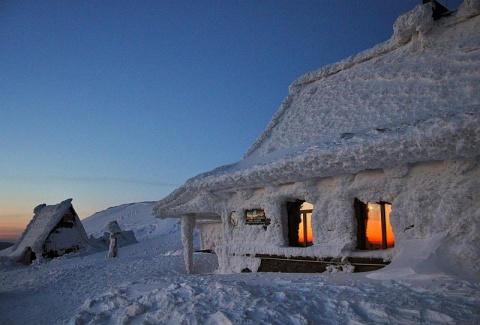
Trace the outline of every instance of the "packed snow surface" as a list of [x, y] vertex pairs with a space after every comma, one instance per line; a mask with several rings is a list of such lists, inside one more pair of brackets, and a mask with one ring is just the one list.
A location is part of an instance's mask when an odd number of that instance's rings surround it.
[[[72, 254], [33, 266], [13, 265], [0, 267], [0, 324], [259, 324], [362, 324], [367, 323], [390, 324], [476, 324], [480, 319], [480, 283], [428, 272], [428, 265], [424, 266], [421, 274], [396, 266], [396, 272], [381, 272], [342, 274], [306, 274], [250, 273], [223, 275], [214, 274], [218, 265], [214, 254], [194, 253], [195, 274], [188, 276], [185, 271], [179, 228], [164, 224], [165, 230], [159, 226], [139, 243], [119, 248], [119, 258], [106, 260], [104, 252], [85, 256]], [[104, 225], [118, 216], [129, 215], [129, 223], [139, 234], [144, 230], [138, 225], [155, 221], [143, 202], [105, 210], [84, 221], [90, 236], [93, 224]], [[131, 230], [123, 223], [119, 222], [123, 230]], [[194, 245], [200, 245], [197, 237]]]

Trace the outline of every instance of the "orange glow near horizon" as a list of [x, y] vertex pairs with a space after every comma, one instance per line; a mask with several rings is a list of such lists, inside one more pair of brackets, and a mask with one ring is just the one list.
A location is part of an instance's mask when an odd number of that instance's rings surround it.
[[[367, 243], [367, 247], [371, 244], [375, 246], [382, 245], [382, 238], [381, 215], [381, 209], [379, 204], [368, 203], [368, 218], [366, 231]], [[394, 247], [394, 236], [390, 221], [391, 204], [385, 204], [385, 215], [387, 247]]]
[[19, 239], [25, 228], [28, 223], [28, 221], [22, 220], [17, 221], [3, 220], [5, 218], [0, 218], [0, 232], [0, 241], [15, 242]]
[[17, 241], [20, 237], [23, 232], [30, 221], [32, 217], [31, 209], [27, 209], [23, 207], [19, 207], [16, 212], [14, 208], [18, 207], [13, 203], [13, 208], [6, 208], [3, 211], [3, 206], [0, 204], [2, 206], [2, 210], [0, 213], [0, 241], [12, 242], [13, 243]]

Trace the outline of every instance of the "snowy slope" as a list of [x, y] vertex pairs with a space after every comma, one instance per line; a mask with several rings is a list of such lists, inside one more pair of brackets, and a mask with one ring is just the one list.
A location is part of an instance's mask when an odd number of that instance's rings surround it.
[[[28, 267], [21, 265], [0, 267], [0, 324], [154, 324], [363, 324], [367, 323], [388, 324], [476, 324], [480, 318], [480, 283], [429, 272], [428, 264], [421, 269], [403, 269], [397, 265], [395, 272], [339, 274], [298, 274], [258, 273], [227, 275], [214, 275], [217, 264], [215, 254], [195, 253], [194, 258], [196, 275], [186, 276], [179, 231], [172, 231], [170, 224], [157, 224], [155, 231], [149, 233], [140, 243], [120, 248], [118, 259], [105, 259], [106, 251], [87, 256], [72, 255]], [[85, 222], [94, 229], [113, 219], [130, 215], [132, 220], [123, 217], [121, 223], [126, 231], [128, 223], [141, 234], [144, 230], [139, 224], [147, 225], [149, 202], [116, 207], [97, 213]]]
[[[149, 277], [163, 277], [167, 275], [175, 275], [184, 273], [180, 236], [176, 225], [177, 221], [161, 221], [151, 216], [151, 203], [134, 203], [108, 209], [97, 213], [82, 221], [89, 235], [103, 234], [106, 226], [110, 220], [118, 220], [123, 230], [134, 230], [141, 243], [119, 248], [119, 258], [106, 260], [106, 251], [90, 255], [71, 254], [40, 264], [34, 264], [28, 267], [20, 265], [0, 265], [0, 324], [64, 324], [73, 316], [76, 309], [87, 299], [121, 283], [141, 281]], [[206, 272], [212, 272], [215, 268], [215, 261], [206, 260], [207, 266]]]
[[130, 230], [134, 231], [135, 236], [139, 242], [160, 235], [165, 235], [170, 233], [179, 231], [178, 224], [178, 220], [161, 220], [152, 216], [152, 209], [156, 202], [141, 202], [121, 205], [116, 207], [112, 207], [100, 212], [98, 212], [89, 217], [81, 220], [88, 235], [97, 238], [102, 236], [107, 230], [107, 226], [110, 221], [117, 221], [122, 230]]

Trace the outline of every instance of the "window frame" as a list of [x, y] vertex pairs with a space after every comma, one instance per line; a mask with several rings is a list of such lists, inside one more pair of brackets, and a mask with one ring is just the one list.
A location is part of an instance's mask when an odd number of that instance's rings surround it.
[[[310, 203], [305, 200], [296, 199], [295, 201], [287, 201], [286, 204], [287, 209], [288, 231], [288, 245], [291, 247], [309, 247], [313, 245], [313, 233], [312, 236], [312, 241], [310, 242], [308, 241], [307, 236], [308, 231], [307, 214], [310, 213], [313, 215], [313, 209], [306, 209], [302, 210], [301, 207], [305, 202]], [[304, 238], [303, 243], [299, 241], [300, 224], [303, 222], [303, 226]], [[310, 221], [310, 228], [311, 226], [312, 218], [311, 216]]]
[[[369, 202], [365, 203], [361, 201], [357, 198], [355, 198], [354, 205], [355, 212], [355, 216], [357, 221], [357, 250], [376, 250], [367, 247], [368, 238], [367, 237], [368, 208]], [[389, 249], [388, 245], [387, 230], [387, 224], [386, 211], [385, 207], [387, 204], [391, 206], [391, 202], [382, 201], [373, 203], [380, 206], [381, 233], [382, 239], [381, 250]], [[393, 246], [395, 246], [395, 238], [393, 238]]]
[[[300, 209], [300, 213], [301, 223], [303, 222], [303, 225], [304, 239], [303, 243], [297, 242], [303, 247], [308, 247], [313, 245], [313, 234], [312, 236], [312, 240], [310, 243], [308, 240], [308, 235], [307, 237], [308, 232], [307, 215], [308, 213], [313, 214], [313, 209], [308, 209], [304, 210]], [[298, 232], [300, 232], [300, 225], [299, 223]], [[312, 218], [310, 216], [310, 228], [311, 226], [311, 220]]]

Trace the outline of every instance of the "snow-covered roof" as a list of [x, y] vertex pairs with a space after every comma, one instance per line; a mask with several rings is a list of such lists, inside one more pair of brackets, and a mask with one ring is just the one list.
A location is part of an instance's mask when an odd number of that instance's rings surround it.
[[160, 217], [176, 216], [189, 210], [181, 206], [203, 192], [233, 188], [256, 187], [357, 172], [368, 169], [386, 168], [404, 164], [426, 161], [476, 157], [480, 151], [480, 0], [465, 1], [456, 13], [433, 22], [431, 4], [418, 5], [411, 11], [400, 16], [394, 24], [394, 34], [388, 41], [339, 62], [305, 74], [292, 83], [289, 94], [267, 127], [240, 161], [196, 176], [158, 203], [153, 212]]
[[56, 205], [51, 205], [41, 204], [34, 209], [34, 215], [32, 219], [13, 248], [12, 255], [16, 255], [21, 254], [26, 247], [31, 247], [34, 252], [42, 252], [42, 246], [52, 230], [61, 220], [69, 210], [69, 209], [74, 207], [71, 205], [72, 199], [68, 199]]

